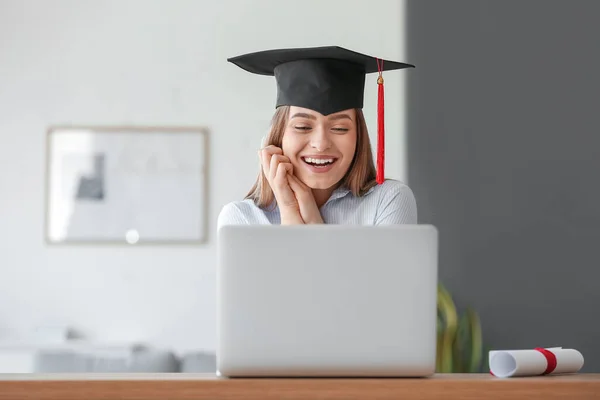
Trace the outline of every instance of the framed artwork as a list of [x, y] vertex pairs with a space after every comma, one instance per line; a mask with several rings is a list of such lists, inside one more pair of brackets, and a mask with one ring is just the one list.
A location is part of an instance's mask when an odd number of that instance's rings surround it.
[[47, 134], [46, 192], [46, 213], [45, 236], [48, 244], [93, 243], [151, 244], [162, 243], [202, 243], [206, 241], [207, 213], [207, 131], [203, 128], [163, 127], [51, 127]]

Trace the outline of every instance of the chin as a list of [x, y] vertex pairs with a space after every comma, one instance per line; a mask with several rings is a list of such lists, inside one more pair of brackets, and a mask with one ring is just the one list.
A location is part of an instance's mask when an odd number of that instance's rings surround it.
[[310, 184], [306, 186], [308, 186], [312, 189], [319, 189], [323, 190], [328, 189], [334, 185], [335, 184]]
[[320, 190], [328, 189], [336, 185], [339, 181], [339, 179], [329, 178], [331, 179], [317, 179], [310, 177], [303, 177], [302, 181], [309, 187], [312, 189], [322, 189]]

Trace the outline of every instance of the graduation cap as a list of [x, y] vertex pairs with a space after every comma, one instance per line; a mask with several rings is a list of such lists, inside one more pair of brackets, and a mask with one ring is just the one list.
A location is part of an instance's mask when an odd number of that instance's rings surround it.
[[377, 166], [377, 181], [380, 185], [384, 180], [384, 93], [382, 72], [392, 70], [414, 67], [414, 65], [380, 59], [335, 46], [296, 48], [261, 51], [228, 58], [228, 61], [251, 73], [275, 77], [277, 86], [276, 108], [283, 105], [303, 107], [327, 115], [347, 109], [363, 107], [365, 77], [367, 73], [379, 73], [378, 83], [378, 133]]

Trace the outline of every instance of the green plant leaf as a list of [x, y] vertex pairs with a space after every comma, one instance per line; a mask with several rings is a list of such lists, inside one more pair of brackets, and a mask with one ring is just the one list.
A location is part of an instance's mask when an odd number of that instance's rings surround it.
[[443, 329], [441, 341], [441, 345], [438, 349], [441, 357], [439, 371], [445, 373], [453, 372], [453, 348], [457, 327], [457, 314], [455, 305], [450, 294], [441, 283], [438, 286], [438, 297], [437, 301], [438, 313], [439, 318], [443, 321]]
[[472, 309], [468, 307], [467, 313], [470, 324], [471, 351], [470, 358], [469, 372], [480, 372], [481, 365], [483, 354], [483, 348], [482, 333], [480, 319], [477, 313]]
[[465, 372], [481, 372], [484, 353], [481, 326], [479, 316], [472, 308], [468, 308], [463, 315], [459, 315], [452, 297], [447, 289], [440, 282], [438, 286], [437, 301], [437, 336], [436, 371], [442, 373]]
[[470, 324], [468, 320], [469, 316], [467, 314], [463, 314], [459, 319], [459, 320], [454, 348], [454, 356], [455, 360], [454, 367], [454, 372], [459, 372], [461, 373], [466, 372], [467, 364], [466, 360], [468, 360], [470, 355]]

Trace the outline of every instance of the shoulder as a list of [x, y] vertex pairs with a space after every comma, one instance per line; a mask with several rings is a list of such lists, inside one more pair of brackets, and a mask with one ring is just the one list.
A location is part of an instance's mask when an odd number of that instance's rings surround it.
[[252, 209], [253, 203], [249, 204], [247, 200], [242, 201], [237, 201], [231, 202], [225, 205], [221, 210], [218, 217], [218, 223], [219, 227], [223, 225], [230, 224], [248, 224], [248, 216], [252, 213]]
[[410, 187], [405, 183], [399, 180], [387, 179], [381, 184], [373, 187], [373, 192], [375, 192], [379, 198], [383, 200], [398, 197], [410, 197], [414, 198], [414, 195]]
[[381, 184], [374, 187], [374, 193], [377, 197], [378, 209], [377, 214], [380, 219], [394, 223], [416, 223], [417, 219], [417, 207], [414, 194], [410, 187], [404, 182], [397, 180], [388, 179]]
[[217, 224], [218, 228], [225, 225], [238, 225], [255, 224], [260, 219], [260, 215], [264, 215], [263, 211], [250, 199], [245, 199], [247, 200], [230, 202], [224, 206], [219, 214]]

